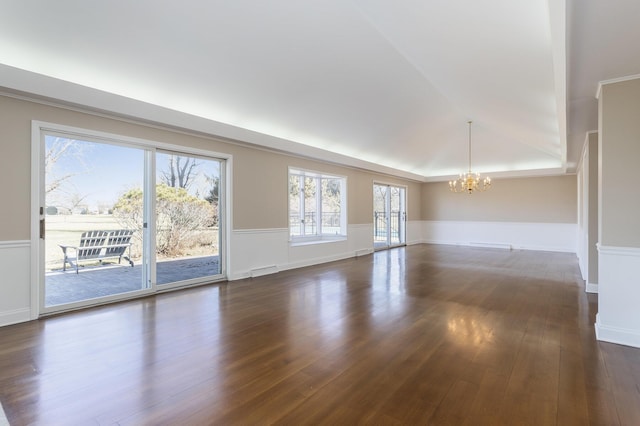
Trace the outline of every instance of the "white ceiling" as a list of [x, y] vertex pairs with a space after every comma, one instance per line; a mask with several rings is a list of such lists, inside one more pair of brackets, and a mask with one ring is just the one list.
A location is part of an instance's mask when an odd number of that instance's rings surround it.
[[425, 180], [443, 179], [467, 169], [467, 120], [473, 120], [473, 169], [493, 176], [565, 173], [575, 167], [586, 131], [597, 129], [597, 104], [595, 96], [598, 81], [640, 73], [639, 31], [640, 1], [566, 0], [531, 0], [410, 0], [399, 2], [376, 0], [339, 0], [205, 1], [111, 0], [107, 2], [0, 0], [0, 87], [171, 124], [257, 144]]

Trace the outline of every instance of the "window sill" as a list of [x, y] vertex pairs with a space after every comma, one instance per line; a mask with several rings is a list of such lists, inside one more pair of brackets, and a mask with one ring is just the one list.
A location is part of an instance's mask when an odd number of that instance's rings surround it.
[[291, 247], [303, 246], [320, 244], [340, 242], [343, 242], [347, 240], [347, 236], [327, 236], [323, 237], [314, 238], [296, 239], [290, 239], [289, 243]]

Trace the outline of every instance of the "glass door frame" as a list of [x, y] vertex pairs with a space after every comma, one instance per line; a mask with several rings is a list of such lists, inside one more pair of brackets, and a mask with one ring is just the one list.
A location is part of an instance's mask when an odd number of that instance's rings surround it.
[[[407, 217], [406, 213], [407, 209], [407, 187], [405, 186], [374, 181], [372, 190], [377, 186], [385, 187], [385, 206], [386, 242], [376, 242], [376, 218], [375, 216], [376, 212], [374, 207], [374, 224], [373, 239], [374, 250], [383, 250], [395, 247], [406, 246], [406, 225]], [[392, 242], [391, 227], [391, 188], [398, 188], [400, 197], [399, 203], [398, 234], [398, 242], [396, 243]]]
[[[179, 287], [205, 284], [226, 279], [229, 263], [229, 236], [231, 223], [231, 213], [228, 199], [230, 195], [230, 184], [226, 178], [230, 173], [232, 165], [232, 156], [227, 154], [108, 133], [33, 120], [31, 124], [31, 238], [31, 282], [30, 301], [31, 319], [36, 319], [43, 315], [146, 296]], [[45, 180], [44, 147], [46, 135], [57, 135], [92, 142], [116, 145], [142, 149], [144, 153], [144, 197], [145, 203], [143, 234], [143, 253], [146, 253], [143, 274], [144, 284], [140, 290], [60, 305], [45, 307], [45, 239], [43, 238], [45, 230]], [[181, 282], [176, 285], [164, 285], [158, 288], [155, 277], [155, 225], [156, 216], [155, 207], [155, 159], [156, 151], [170, 151], [214, 159], [220, 161], [220, 199], [219, 204], [220, 236], [219, 251], [220, 275], [208, 277], [206, 281], [192, 280]]]
[[[156, 255], [156, 250], [152, 250], [153, 266], [151, 273], [153, 285], [157, 293], [173, 289], [198, 285], [204, 281], [209, 282], [226, 279], [226, 268], [225, 261], [227, 257], [223, 248], [226, 240], [223, 223], [219, 228], [219, 247], [218, 252], [219, 260], [220, 274], [183, 280], [174, 282], [158, 284], [157, 280]], [[219, 197], [218, 206], [219, 216], [224, 218], [224, 222], [228, 223], [228, 218], [225, 207], [227, 190], [221, 190], [226, 187], [226, 170], [225, 163], [227, 160], [221, 158], [194, 152], [180, 147], [180, 149], [167, 149], [163, 147], [156, 147], [152, 154], [154, 162], [154, 177], [156, 174], [155, 162], [157, 158], [157, 154], [182, 155], [209, 161], [218, 161], [220, 164], [219, 170], [220, 174], [219, 179]], [[154, 211], [152, 225], [148, 226], [155, 229], [156, 219], [156, 205], [155, 201], [156, 197], [154, 193], [153, 211]], [[157, 232], [153, 231], [153, 247], [156, 247], [156, 240]]]

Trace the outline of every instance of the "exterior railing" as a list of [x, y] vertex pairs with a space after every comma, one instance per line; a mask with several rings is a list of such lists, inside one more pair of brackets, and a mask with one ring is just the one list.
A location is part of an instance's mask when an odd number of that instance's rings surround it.
[[[314, 235], [318, 232], [317, 220], [317, 216], [316, 212], [306, 212], [303, 218], [298, 214], [290, 214], [289, 221], [291, 233], [293, 235]], [[332, 230], [340, 230], [341, 223], [341, 216], [340, 212], [322, 212], [320, 216], [322, 233], [333, 233]], [[304, 228], [304, 232], [300, 231]]]
[[[289, 221], [291, 235], [316, 235], [318, 230], [316, 212], [306, 212], [303, 218], [298, 214], [290, 214]], [[385, 211], [374, 211], [374, 241], [383, 242], [387, 241], [387, 221]], [[339, 212], [324, 212], [320, 214], [323, 233], [334, 233], [331, 231], [340, 229], [340, 222], [341, 216]], [[401, 223], [403, 215], [402, 211], [390, 211], [389, 216], [390, 223], [389, 226], [391, 242], [400, 242]]]
[[[385, 242], [387, 241], [387, 221], [385, 211], [374, 211], [374, 240]], [[391, 211], [389, 215], [390, 223], [389, 229], [390, 231], [390, 240], [393, 241], [400, 242], [400, 225], [402, 218], [402, 212], [398, 211]]]

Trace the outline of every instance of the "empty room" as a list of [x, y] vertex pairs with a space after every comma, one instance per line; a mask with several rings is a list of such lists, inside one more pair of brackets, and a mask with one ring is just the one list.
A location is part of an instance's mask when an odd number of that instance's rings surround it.
[[3, 183], [0, 228], [0, 425], [259, 425], [263, 424], [490, 425], [640, 425], [640, 225], [640, 190], [634, 178], [640, 157], [640, 3], [630, 0], [611, 2], [591, 0], [369, 2], [360, 0], [313, 2], [184, 1], [34, 2], [3, 0], [0, 30], [0, 179]]

